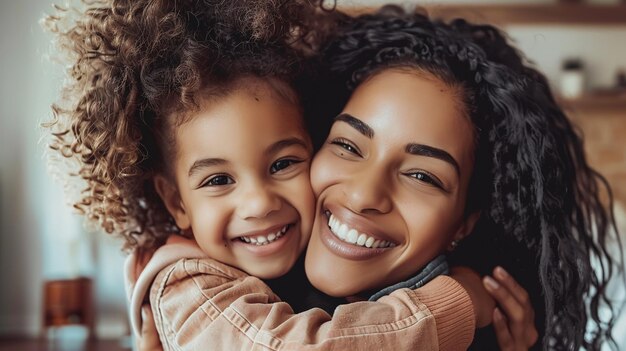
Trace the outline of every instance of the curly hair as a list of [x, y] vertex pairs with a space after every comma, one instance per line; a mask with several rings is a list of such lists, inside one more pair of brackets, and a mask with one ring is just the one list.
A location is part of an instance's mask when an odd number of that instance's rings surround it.
[[97, 223], [107, 232], [120, 234], [125, 240], [125, 247], [152, 247], [163, 243], [168, 234], [179, 231], [154, 189], [152, 178], [157, 172], [163, 172], [172, 139], [167, 130], [168, 125], [183, 121], [165, 121], [165, 115], [197, 108], [196, 94], [201, 93], [225, 94], [237, 79], [248, 76], [277, 78], [293, 85], [304, 48], [311, 50], [310, 28], [313, 24], [316, 2], [312, 0], [244, 0], [230, 1], [194, 0], [84, 0], [81, 9], [57, 7], [56, 13], [45, 20], [48, 29], [56, 35], [59, 50], [66, 54], [70, 65], [61, 100], [52, 106], [53, 118], [47, 125], [53, 136], [49, 146], [60, 159], [78, 160], [78, 170], [72, 174], [87, 184], [73, 205], [92, 222]]
[[[607, 251], [607, 239], [617, 233], [612, 211], [602, 205], [601, 196], [606, 195], [611, 209], [613, 201], [609, 184], [586, 163], [581, 139], [553, 97], [544, 76], [526, 63], [524, 58], [498, 29], [488, 25], [473, 25], [461, 19], [448, 23], [432, 20], [421, 14], [407, 14], [396, 8], [387, 8], [382, 12], [352, 18], [345, 16], [340, 18], [340, 28], [323, 49], [315, 64], [325, 64], [325, 85], [340, 87], [329, 90], [334, 97], [332, 109], [338, 111], [355, 87], [380, 71], [391, 68], [406, 68], [429, 72], [448, 84], [461, 88], [466, 111], [474, 126], [475, 142], [475, 166], [468, 190], [467, 213], [481, 211], [482, 215], [472, 235], [452, 254], [451, 261], [471, 265], [484, 273], [495, 265], [510, 262], [508, 269], [530, 293], [537, 315], [538, 330], [544, 330], [542, 348], [559, 350], [598, 349], [605, 340], [611, 341], [612, 319], [601, 319], [597, 307], [602, 303], [610, 304], [605, 289], [617, 259]], [[598, 328], [584, 336], [588, 320], [595, 322]], [[595, 259], [600, 265], [599, 272], [595, 272], [592, 263]], [[491, 248], [490, 255], [475, 254]], [[590, 301], [588, 310], [584, 302]]]

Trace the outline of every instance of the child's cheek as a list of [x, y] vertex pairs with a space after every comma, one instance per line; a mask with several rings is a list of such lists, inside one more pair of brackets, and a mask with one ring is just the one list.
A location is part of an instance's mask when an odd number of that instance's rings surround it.
[[302, 176], [303, 180], [300, 187], [301, 191], [298, 195], [302, 200], [300, 212], [301, 221], [302, 225], [301, 231], [303, 245], [306, 246], [312, 230], [315, 213], [315, 209], [316, 199], [313, 189], [312, 189], [308, 171]]
[[324, 189], [328, 187], [333, 181], [333, 180], [337, 175], [336, 169], [334, 169], [329, 159], [330, 156], [328, 151], [321, 149], [313, 160], [311, 165], [310, 180], [314, 195], [316, 197], [320, 196]]

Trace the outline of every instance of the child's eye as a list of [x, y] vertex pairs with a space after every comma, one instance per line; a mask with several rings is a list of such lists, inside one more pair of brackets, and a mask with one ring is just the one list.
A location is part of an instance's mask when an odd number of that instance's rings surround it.
[[274, 174], [283, 170], [289, 167], [294, 164], [296, 164], [302, 162], [301, 160], [293, 159], [280, 159], [272, 164], [270, 168], [270, 174]]
[[216, 175], [212, 177], [211, 177], [205, 182], [203, 183], [202, 187], [211, 186], [222, 186], [232, 184], [234, 183], [234, 181], [230, 176], [224, 175]]
[[444, 189], [442, 182], [433, 175], [430, 174], [426, 172], [420, 171], [415, 171], [417, 172], [413, 172], [405, 173], [405, 175], [418, 180], [418, 181], [423, 182], [441, 189]]
[[345, 139], [341, 138], [338, 138], [331, 141], [330, 144], [337, 145], [342, 148], [354, 155], [361, 156], [360, 150], [349, 141]]

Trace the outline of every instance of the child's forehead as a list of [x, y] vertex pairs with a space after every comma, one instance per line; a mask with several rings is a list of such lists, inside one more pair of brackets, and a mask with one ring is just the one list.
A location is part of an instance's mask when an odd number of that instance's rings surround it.
[[197, 108], [187, 112], [184, 121], [178, 124], [176, 134], [191, 128], [207, 128], [207, 132], [224, 134], [225, 133], [241, 133], [250, 132], [250, 126], [257, 125], [256, 133], [276, 133], [280, 134], [289, 133], [307, 134], [304, 125], [302, 110], [299, 105], [295, 104], [292, 98], [289, 86], [282, 82], [266, 79], [248, 78], [240, 80], [236, 85], [231, 86], [228, 92], [223, 92], [218, 95], [210, 94], [198, 101]]
[[258, 98], [269, 97], [283, 100], [283, 102], [299, 106], [300, 102], [296, 92], [286, 81], [273, 77], [262, 78], [249, 76], [251, 77], [243, 77], [235, 81], [231, 92], [237, 91], [248, 93]]
[[310, 150], [310, 141], [303, 122], [302, 114], [299, 108], [273, 92], [267, 87], [260, 86], [255, 87], [251, 86], [234, 90], [222, 98], [214, 100], [203, 105], [188, 117], [188, 121], [182, 124], [174, 131], [177, 154], [181, 162], [187, 165], [193, 163], [197, 159], [210, 157], [227, 160], [232, 164], [251, 164], [264, 157], [276, 152], [266, 152], [262, 150], [276, 150], [272, 146], [287, 140], [298, 140], [299, 144]]
[[222, 105], [237, 96], [246, 96], [258, 101], [265, 99], [273, 100], [279, 104], [284, 104], [299, 110], [300, 120], [302, 117], [302, 109], [298, 95], [293, 87], [289, 85], [286, 81], [275, 77], [242, 76], [229, 82], [222, 82], [219, 84], [208, 84], [193, 95], [193, 104], [184, 105], [174, 109], [167, 113], [170, 126], [179, 127], [191, 121], [200, 112], [212, 109], [216, 106]]

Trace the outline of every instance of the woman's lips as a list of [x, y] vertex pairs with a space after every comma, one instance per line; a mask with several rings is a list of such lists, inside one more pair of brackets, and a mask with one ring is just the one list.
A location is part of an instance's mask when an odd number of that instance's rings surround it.
[[352, 228], [349, 224], [344, 223], [332, 214], [329, 211], [328, 216], [328, 226], [333, 234], [341, 240], [350, 244], [363, 247], [372, 248], [381, 248], [394, 247], [397, 245], [390, 241], [382, 239], [368, 233], [359, 232], [356, 228]]
[[[366, 260], [386, 252], [393, 248], [392, 246], [375, 248], [373, 247], [361, 246], [344, 241], [332, 232], [326, 221], [321, 227], [320, 239], [325, 246], [333, 253], [338, 256], [351, 260]], [[325, 215], [324, 218], [328, 218]]]

